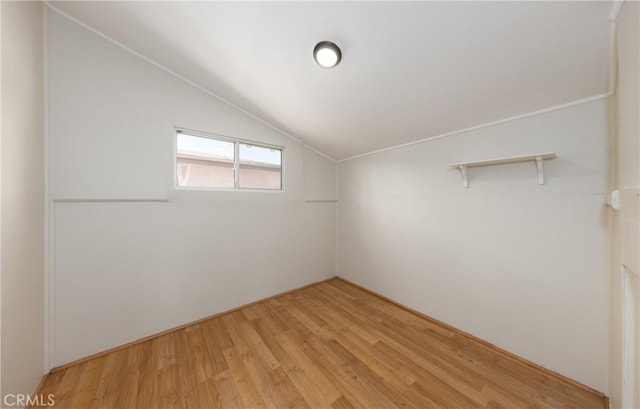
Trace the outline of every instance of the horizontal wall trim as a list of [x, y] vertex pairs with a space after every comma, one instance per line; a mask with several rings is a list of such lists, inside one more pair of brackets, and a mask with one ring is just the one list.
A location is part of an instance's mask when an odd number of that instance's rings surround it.
[[133, 49], [114, 39], [54, 6], [49, 2], [45, 2], [47, 7], [95, 34], [115, 45], [153, 65], [209, 95], [215, 98], [242, 113], [278, 132], [308, 149], [320, 155], [333, 162], [337, 161], [328, 155], [307, 144], [298, 138], [279, 128], [275, 125], [251, 113], [237, 105], [216, 94], [212, 91], [201, 85], [183, 76], [152, 59], [141, 54]]
[[129, 203], [133, 202], [148, 203], [164, 203], [169, 202], [169, 198], [61, 198], [59, 199], [52, 199], [52, 203]]
[[183, 329], [221, 316], [226, 315], [251, 306], [257, 304], [310, 287], [335, 279], [336, 277], [335, 276], [308, 284], [270, 296], [218, 313], [175, 327], [168, 329], [116, 347], [84, 357], [74, 361], [52, 368], [49, 374], [51, 374], [102, 356], [133, 346], [170, 333], [178, 331]]
[[393, 146], [376, 150], [342, 159], [335, 161], [338, 163], [344, 162], [384, 152], [398, 149], [435, 140], [460, 134], [471, 131], [505, 123], [551, 112], [607, 98], [612, 95], [611, 91], [604, 94], [601, 94], [559, 105], [539, 110], [506, 118], [466, 128], [459, 130], [437, 135]]
[[434, 318], [402, 304], [394, 300], [353, 282], [336, 275], [335, 279], [345, 282], [385, 301], [395, 305], [407, 311], [455, 333], [474, 342], [482, 345], [501, 355], [519, 363], [543, 373], [544, 375], [549, 376], [603, 398], [608, 399], [603, 393], [582, 383], [526, 359], [520, 356], [510, 352], [491, 343]]

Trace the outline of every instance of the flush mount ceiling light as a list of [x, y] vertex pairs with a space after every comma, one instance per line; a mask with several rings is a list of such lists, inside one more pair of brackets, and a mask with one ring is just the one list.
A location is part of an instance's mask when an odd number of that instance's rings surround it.
[[322, 41], [317, 44], [314, 48], [313, 52], [314, 58], [319, 65], [325, 68], [330, 68], [334, 67], [340, 63], [341, 59], [341, 51], [339, 47], [334, 43], [330, 41]]

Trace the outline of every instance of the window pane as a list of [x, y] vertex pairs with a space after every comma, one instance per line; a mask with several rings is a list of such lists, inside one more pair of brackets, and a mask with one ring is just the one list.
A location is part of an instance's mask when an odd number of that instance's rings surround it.
[[282, 153], [280, 149], [264, 147], [242, 143], [239, 143], [239, 187], [253, 189], [268, 189], [281, 190], [281, 175]]
[[210, 138], [190, 135], [179, 132], [177, 136], [177, 177], [179, 186], [197, 187], [234, 188], [234, 143]]

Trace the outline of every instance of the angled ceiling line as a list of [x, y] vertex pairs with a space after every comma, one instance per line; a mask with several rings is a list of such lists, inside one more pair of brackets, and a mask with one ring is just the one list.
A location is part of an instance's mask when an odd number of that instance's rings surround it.
[[617, 19], [625, 0], [614, 0], [609, 16], [610, 28], [609, 65], [609, 71], [608, 92], [558, 105], [553, 106], [539, 110], [513, 116], [485, 123], [462, 129], [433, 136], [364, 153], [337, 160], [336, 163], [340, 163], [384, 152], [398, 149], [446, 137], [457, 135], [466, 132], [525, 118], [571, 107], [610, 97], [615, 93], [617, 81]]
[[259, 117], [218, 95], [212, 91], [172, 70], [167, 67], [129, 47], [65, 12], [59, 9], [46, 0], [45, 4], [48, 8], [75, 23], [95, 34], [126, 51], [164, 71], [224, 103], [242, 113], [278, 132], [301, 145], [301, 146], [310, 150], [333, 162], [337, 160], [322, 152], [264, 119]]
[[611, 90], [609, 92], [581, 99], [563, 104], [550, 107], [539, 110], [513, 116], [485, 123], [462, 129], [425, 138], [368, 152], [335, 161], [340, 163], [372, 155], [383, 152], [390, 151], [447, 137], [456, 135], [475, 130], [480, 129], [529, 117], [547, 113], [607, 98], [612, 95]]

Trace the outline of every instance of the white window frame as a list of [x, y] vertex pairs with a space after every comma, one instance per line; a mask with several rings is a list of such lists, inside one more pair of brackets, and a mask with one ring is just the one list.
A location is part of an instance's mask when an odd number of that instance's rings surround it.
[[[181, 127], [174, 127], [172, 135], [173, 141], [173, 175], [174, 180], [173, 185], [175, 190], [192, 190], [215, 191], [248, 192], [268, 192], [275, 193], [284, 191], [284, 157], [285, 147], [261, 142], [243, 139], [222, 135], [193, 130]], [[180, 186], [178, 178], [178, 173], [177, 169], [178, 161], [178, 154], [177, 141], [179, 133], [184, 133], [189, 135], [227, 142], [234, 143], [234, 188], [214, 187], [202, 187]], [[280, 189], [243, 188], [239, 186], [239, 168], [240, 164], [239, 151], [239, 146], [241, 143], [259, 147], [280, 150], [281, 154], [280, 175]]]

